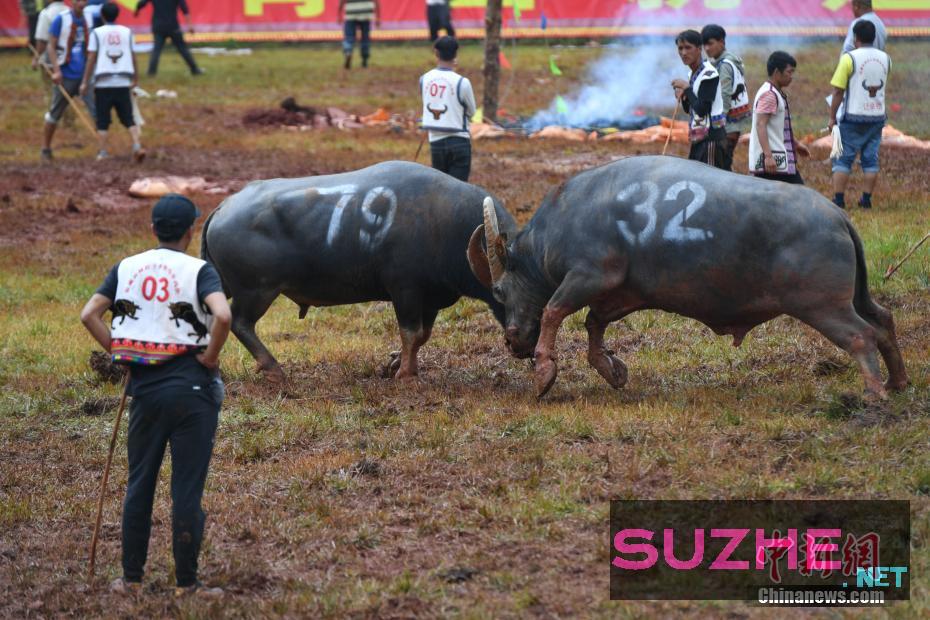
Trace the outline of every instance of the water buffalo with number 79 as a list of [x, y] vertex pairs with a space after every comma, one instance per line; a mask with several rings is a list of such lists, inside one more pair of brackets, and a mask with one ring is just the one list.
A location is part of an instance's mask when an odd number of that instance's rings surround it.
[[[550, 389], [557, 375], [555, 344], [558, 329], [566, 317], [587, 306], [588, 362], [616, 389], [626, 384], [627, 367], [604, 344], [606, 326], [639, 309], [659, 309], [696, 319], [721, 335], [732, 335], [736, 347], [752, 328], [783, 314], [802, 320], [852, 356], [859, 365], [868, 393], [885, 398], [887, 389], [902, 389], [908, 382], [891, 314], [872, 300], [867, 287], [866, 264], [861, 240], [846, 214], [812, 189], [725, 172], [700, 163], [672, 157], [632, 157], [578, 174], [550, 193], [529, 223], [515, 236], [503, 228], [489, 200], [483, 223], [472, 235], [467, 255], [477, 277], [483, 279], [506, 309], [505, 337], [514, 356], [534, 357], [536, 394], [542, 396]], [[883, 386], [876, 353], [881, 352], [890, 376]]]
[[[429, 338], [437, 312], [465, 296], [487, 301], [499, 322], [503, 322], [503, 306], [494, 300], [489, 288], [473, 275], [464, 252], [474, 229], [483, 222], [483, 204], [488, 192], [425, 166], [407, 162], [385, 162], [354, 172], [297, 179], [279, 179], [253, 182], [223, 202], [203, 225], [201, 256], [217, 267], [226, 293], [232, 298], [232, 331], [250, 352], [270, 380], [284, 379], [282, 368], [255, 333], [255, 325], [280, 294], [297, 303], [302, 319], [310, 306], [329, 306], [379, 300], [391, 300], [400, 327], [402, 348], [399, 356], [393, 355], [387, 368], [398, 378], [417, 375], [417, 351]], [[516, 229], [513, 218], [495, 201], [489, 202], [502, 229]]]

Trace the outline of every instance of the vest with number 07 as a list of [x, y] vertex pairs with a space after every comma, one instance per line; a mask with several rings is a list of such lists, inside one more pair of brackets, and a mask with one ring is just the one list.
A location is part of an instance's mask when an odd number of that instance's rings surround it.
[[116, 297], [111, 308], [111, 354], [113, 361], [146, 365], [159, 365], [177, 356], [200, 350], [210, 342], [209, 331], [213, 318], [199, 301], [197, 290], [197, 276], [205, 261], [180, 252], [161, 248], [144, 252], [124, 259], [118, 267]]
[[465, 106], [460, 97], [460, 89], [463, 77], [450, 70], [433, 69], [422, 76], [421, 81], [421, 86], [423, 106], [422, 113], [422, 128], [429, 130], [454, 133], [468, 130]]

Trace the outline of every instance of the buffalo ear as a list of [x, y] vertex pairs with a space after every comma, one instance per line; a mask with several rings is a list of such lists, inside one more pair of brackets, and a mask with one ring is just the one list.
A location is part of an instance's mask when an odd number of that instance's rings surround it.
[[467, 251], [467, 258], [472, 271], [475, 276], [486, 288], [490, 289], [492, 285], [492, 279], [488, 257], [483, 244], [484, 236], [484, 224], [478, 226], [471, 235]]

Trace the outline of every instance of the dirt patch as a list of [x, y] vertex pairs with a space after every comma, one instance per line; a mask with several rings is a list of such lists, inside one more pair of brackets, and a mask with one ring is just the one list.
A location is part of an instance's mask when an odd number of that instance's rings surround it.
[[81, 405], [78, 411], [81, 415], [94, 417], [103, 415], [113, 411], [118, 407], [120, 399], [116, 397], [104, 397], [100, 398], [94, 398], [85, 400]]
[[110, 356], [101, 351], [94, 351], [90, 353], [89, 364], [90, 367], [101, 381], [113, 384], [117, 384], [121, 382], [127, 370], [125, 366], [113, 362]]

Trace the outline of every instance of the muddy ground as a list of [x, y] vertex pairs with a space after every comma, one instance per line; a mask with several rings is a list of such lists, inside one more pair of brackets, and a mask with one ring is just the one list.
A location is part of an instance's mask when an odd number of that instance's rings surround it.
[[[809, 329], [783, 318], [759, 327], [739, 350], [695, 322], [657, 313], [638, 313], [607, 333], [630, 367], [630, 385], [613, 392], [586, 363], [583, 315], [570, 318], [559, 339], [561, 373], [553, 392], [541, 403], [533, 397], [528, 363], [508, 356], [498, 327], [481, 303], [460, 303], [440, 315], [433, 339], [421, 352], [422, 376], [407, 383], [381, 378], [381, 369], [398, 341], [392, 310], [384, 303], [312, 310], [303, 322], [291, 302], [278, 302], [258, 329], [292, 378], [284, 388], [264, 382], [241, 345], [231, 339], [222, 366], [228, 389], [204, 504], [209, 515], [201, 576], [228, 591], [221, 602], [173, 599], [167, 463], [157, 493], [148, 573], [143, 596], [127, 600], [108, 593], [105, 584], [119, 574], [119, 513], [126, 468], [123, 429], [105, 508], [97, 578], [87, 584], [85, 570], [96, 497], [119, 392], [88, 363], [94, 347], [76, 319], [81, 306], [116, 259], [148, 247], [149, 200], [130, 198], [127, 187], [140, 176], [191, 174], [234, 190], [253, 179], [335, 173], [392, 158], [413, 159], [420, 136], [383, 127], [302, 132], [242, 125], [243, 112], [260, 104], [272, 108], [286, 93], [311, 106], [333, 106], [340, 87], [359, 99], [343, 105], [356, 115], [372, 112], [365, 85], [396, 87], [410, 59], [400, 50], [381, 55], [382, 70], [368, 78], [331, 76], [319, 92], [290, 92], [278, 84], [272, 97], [258, 79], [235, 92], [219, 76], [239, 60], [215, 59], [204, 82], [191, 83], [169, 62], [163, 84], [181, 91], [179, 101], [150, 104], [149, 157], [140, 167], [131, 165], [118, 135], [113, 160], [97, 163], [77, 126], [62, 129], [54, 166], [39, 165], [32, 112], [23, 105], [0, 111], [6, 138], [0, 146], [0, 525], [0, 617], [309, 617], [354, 618], [779, 617], [774, 611], [738, 602], [609, 602], [607, 510], [610, 498], [692, 499], [759, 498], [904, 498], [913, 502], [912, 601], [877, 610], [894, 619], [926, 616], [930, 493], [930, 360], [930, 260], [918, 253], [891, 281], [879, 275], [927, 230], [930, 155], [914, 151], [883, 152], [884, 176], [873, 212], [851, 212], [865, 243], [873, 295], [893, 311], [914, 385], [877, 409], [860, 400], [861, 382], [848, 357]], [[549, 189], [576, 172], [622, 157], [658, 152], [662, 146], [508, 140], [476, 143], [472, 180], [499, 195], [519, 221], [526, 222]], [[284, 74], [299, 61], [323, 66], [329, 49], [282, 48], [258, 53], [272, 75]], [[816, 191], [829, 192], [829, 167], [822, 161], [803, 161], [802, 173]], [[2, 57], [13, 68], [20, 101], [37, 103], [25, 69]], [[518, 106], [539, 106], [533, 73]], [[224, 196], [202, 193], [193, 197], [206, 213]], [[832, 617], [877, 613], [804, 610], [802, 615]], [[814, 110], [817, 89], [811, 86], [797, 107]], [[807, 66], [833, 52], [818, 48], [803, 58]], [[745, 167], [745, 146], [735, 166]]]

